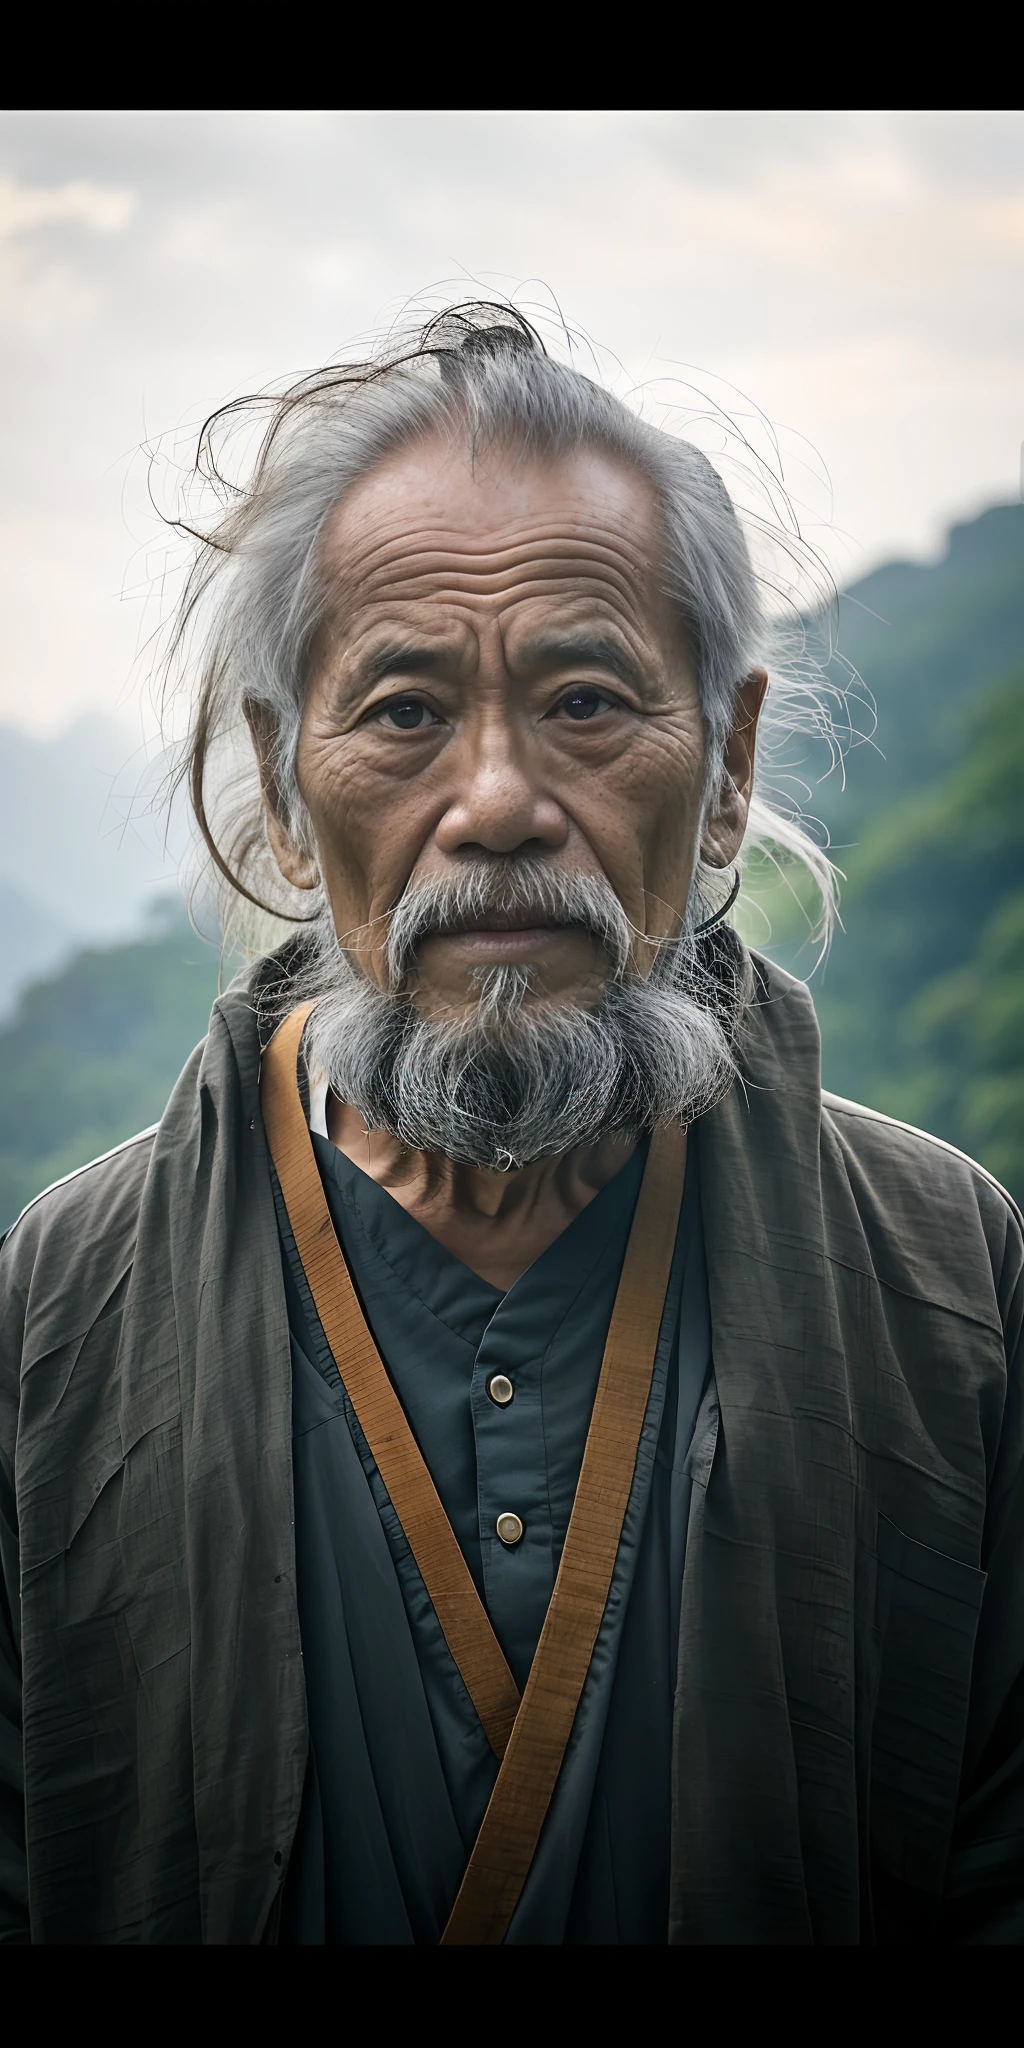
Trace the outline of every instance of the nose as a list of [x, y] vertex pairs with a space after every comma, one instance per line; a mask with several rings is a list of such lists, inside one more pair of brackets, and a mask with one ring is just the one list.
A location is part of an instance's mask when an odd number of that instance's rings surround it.
[[527, 739], [504, 718], [495, 718], [472, 733], [463, 734], [449, 759], [453, 774], [453, 797], [434, 831], [438, 850], [449, 856], [481, 851], [505, 855], [529, 849], [557, 850], [566, 843], [570, 826], [562, 806], [543, 785]]

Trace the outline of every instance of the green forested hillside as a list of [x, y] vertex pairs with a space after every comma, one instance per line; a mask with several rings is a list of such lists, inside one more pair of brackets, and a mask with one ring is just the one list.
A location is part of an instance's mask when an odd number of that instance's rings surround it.
[[838, 644], [875, 696], [879, 721], [873, 744], [856, 747], [847, 758], [845, 791], [833, 776], [815, 792], [814, 806], [829, 827], [844, 880], [842, 924], [825, 967], [811, 979], [823, 1033], [823, 1073], [826, 1086], [928, 1129], [977, 1156], [1022, 1199], [1024, 1185], [1024, 505], [999, 506], [951, 532], [945, 557], [932, 565], [890, 564], [843, 595]]
[[180, 904], [155, 911], [150, 934], [121, 946], [81, 951], [62, 972], [26, 990], [13, 1021], [0, 1034], [0, 1229], [5, 1228], [39, 1189], [158, 1119], [183, 1062], [204, 1033], [218, 982], [218, 953], [192, 932]]
[[845, 925], [815, 995], [823, 1034], [823, 1068], [826, 1085], [943, 1136], [980, 1159], [1021, 1198], [1024, 1192], [1024, 663], [972, 705], [961, 722], [963, 758], [943, 776], [868, 822], [860, 845], [846, 857]]
[[[842, 923], [828, 962], [810, 980], [822, 1025], [825, 1086], [931, 1130], [981, 1159], [1021, 1199], [1024, 1195], [1024, 536], [1024, 506], [1003, 506], [952, 532], [947, 554], [933, 565], [890, 564], [851, 589], [840, 602], [840, 650], [874, 694], [879, 714], [875, 743], [858, 746], [848, 755], [845, 791], [835, 775], [812, 790], [811, 808], [827, 823], [844, 881]], [[135, 943], [80, 953], [66, 969], [25, 992], [15, 1019], [0, 1032], [0, 1229], [38, 1189], [158, 1117], [182, 1063], [203, 1033], [219, 977], [217, 952], [192, 934], [181, 912], [168, 911]], [[765, 897], [776, 930], [767, 950], [804, 972], [812, 960], [797, 948], [783, 890]], [[745, 928], [757, 944], [765, 941], [756, 921]]]
[[970, 741], [971, 717], [985, 692], [1024, 660], [1024, 504], [992, 506], [976, 520], [952, 528], [944, 555], [933, 564], [889, 563], [849, 588], [839, 600], [838, 650], [864, 680], [877, 702], [878, 725], [871, 744], [854, 747], [847, 757], [845, 787], [833, 776], [814, 792], [813, 805], [841, 848], [858, 842], [873, 819], [913, 791], [930, 786], [959, 760]]

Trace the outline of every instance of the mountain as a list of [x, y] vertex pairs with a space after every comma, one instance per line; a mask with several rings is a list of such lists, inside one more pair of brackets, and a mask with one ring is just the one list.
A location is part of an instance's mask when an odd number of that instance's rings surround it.
[[0, 881], [0, 1019], [13, 1008], [18, 994], [28, 981], [53, 970], [74, 945], [75, 936], [66, 920], [9, 882]]
[[[844, 777], [834, 773], [812, 787], [810, 807], [824, 823], [842, 871], [841, 924], [827, 961], [809, 977], [823, 1034], [823, 1080], [830, 1089], [922, 1126], [973, 1154], [1024, 1197], [1024, 574], [1024, 505], [1000, 505], [951, 530], [943, 556], [933, 564], [891, 563], [851, 587], [839, 600], [838, 658], [829, 671], [842, 684], [849, 664], [873, 696], [878, 715], [875, 736], [847, 752]], [[774, 930], [765, 949], [800, 973], [813, 965], [791, 897], [762, 883], [761, 896]], [[764, 944], [756, 919], [747, 917], [747, 935]]]
[[57, 738], [39, 739], [9, 728], [0, 729], [0, 1013], [8, 1009], [29, 977], [55, 962], [73, 941], [120, 938], [141, 927], [146, 905], [158, 889], [171, 887], [186, 838], [175, 814], [167, 828], [156, 807], [165, 760], [157, 753], [148, 756], [127, 727], [101, 718], [83, 718]]
[[1021, 660], [1024, 650], [1024, 503], [993, 506], [971, 522], [953, 526], [943, 555], [933, 563], [894, 562], [878, 569], [843, 592], [839, 601], [838, 654], [829, 671], [841, 685], [849, 662], [875, 698], [878, 723], [872, 741], [851, 748], [845, 762], [845, 788], [835, 775], [814, 789], [813, 808], [829, 828], [837, 849], [856, 845], [877, 815], [912, 791], [926, 787], [954, 765], [966, 745], [971, 707]]
[[1024, 758], [1024, 660], [1001, 681], [981, 692], [956, 722], [957, 765], [866, 821], [860, 844], [847, 859], [846, 925], [815, 995], [823, 1041], [823, 1079], [836, 1091], [932, 1131], [978, 1158], [1024, 1200]]
[[206, 1031], [210, 1009], [219, 989], [218, 951], [192, 933], [180, 904], [173, 900], [153, 907], [145, 935], [122, 945], [82, 949], [56, 974], [24, 992], [15, 1017], [0, 1033], [0, 1229], [5, 1228], [38, 1190], [158, 1119], [185, 1060]]

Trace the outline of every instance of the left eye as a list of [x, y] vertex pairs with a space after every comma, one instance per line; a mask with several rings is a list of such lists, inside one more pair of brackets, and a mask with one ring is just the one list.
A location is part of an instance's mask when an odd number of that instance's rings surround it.
[[420, 730], [431, 724], [441, 723], [435, 713], [425, 704], [418, 700], [393, 700], [381, 708], [376, 715], [379, 722], [397, 730], [410, 731]]
[[557, 709], [576, 722], [581, 722], [592, 718], [600, 711], [613, 706], [614, 700], [605, 693], [596, 688], [588, 686], [577, 686], [561, 699]]

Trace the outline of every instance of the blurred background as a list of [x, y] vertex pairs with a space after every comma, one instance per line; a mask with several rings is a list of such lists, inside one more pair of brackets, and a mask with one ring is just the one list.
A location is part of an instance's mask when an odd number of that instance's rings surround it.
[[[789, 761], [789, 779], [843, 872], [841, 929], [823, 965], [804, 935], [798, 903], [770, 874], [752, 876], [746, 933], [809, 980], [822, 1023], [825, 1085], [950, 1139], [1024, 1197], [1024, 539], [1021, 336], [1024, 331], [1024, 117], [993, 115], [60, 114], [0, 121], [0, 400], [5, 416], [0, 498], [3, 659], [0, 675], [0, 1229], [44, 1185], [158, 1117], [182, 1062], [202, 1034], [222, 969], [218, 948], [190, 931], [178, 882], [185, 824], [153, 807], [165, 764], [147, 677], [151, 637], [173, 594], [180, 561], [163, 522], [204, 417], [227, 398], [303, 372], [396, 318], [409, 298], [507, 294], [549, 326], [560, 318], [594, 342], [598, 368], [624, 391], [643, 389], [729, 469], [738, 459], [775, 496], [823, 574], [807, 586], [807, 626], [838, 684], [860, 677], [844, 764], [810, 742]], [[829, 574], [842, 594], [827, 623], [816, 609]]]

